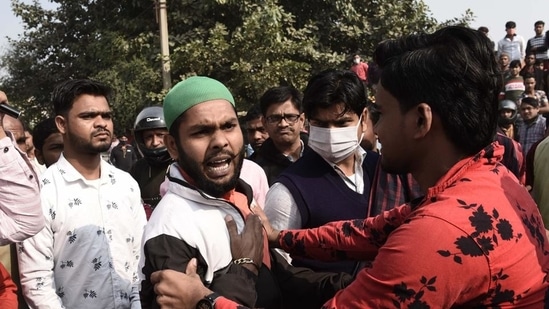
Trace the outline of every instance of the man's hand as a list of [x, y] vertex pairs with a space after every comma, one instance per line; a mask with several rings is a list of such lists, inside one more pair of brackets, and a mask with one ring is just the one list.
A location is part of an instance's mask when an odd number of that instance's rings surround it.
[[[254, 265], [244, 264], [241, 265], [257, 274], [262, 265], [264, 244], [263, 237], [263, 230], [261, 221], [257, 215], [249, 215], [241, 234], [238, 234], [236, 223], [229, 214], [225, 219], [230, 238], [231, 252], [233, 260], [244, 258], [250, 258], [254, 261]], [[253, 266], [251, 268], [247, 266]]]
[[181, 309], [194, 309], [199, 300], [213, 292], [204, 286], [196, 272], [197, 264], [195, 257], [189, 261], [186, 269], [186, 273], [170, 270], [163, 270], [152, 273], [151, 277], [151, 281], [154, 285], [154, 290], [157, 295], [156, 300], [160, 308]]
[[252, 212], [260, 218], [262, 224], [265, 231], [267, 235], [270, 247], [278, 248], [278, 237], [280, 233], [280, 231], [273, 228], [263, 210], [261, 207], [254, 207], [253, 209], [252, 207]]

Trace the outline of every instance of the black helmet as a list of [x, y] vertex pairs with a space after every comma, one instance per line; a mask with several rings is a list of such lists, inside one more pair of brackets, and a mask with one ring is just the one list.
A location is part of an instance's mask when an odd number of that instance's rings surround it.
[[134, 126], [134, 132], [136, 144], [139, 150], [147, 161], [152, 165], [162, 165], [170, 162], [171, 158], [165, 146], [160, 148], [150, 149], [145, 146], [142, 133], [146, 130], [157, 129], [167, 129], [163, 113], [163, 108], [159, 106], [145, 107], [137, 116]]
[[504, 110], [504, 109], [513, 111], [511, 117], [507, 118], [503, 118], [500, 113], [498, 116], [498, 121], [499, 125], [504, 126], [506, 126], [515, 123], [516, 120], [518, 115], [517, 110], [517, 105], [511, 100], [503, 100], [499, 102], [498, 112], [499, 111]]

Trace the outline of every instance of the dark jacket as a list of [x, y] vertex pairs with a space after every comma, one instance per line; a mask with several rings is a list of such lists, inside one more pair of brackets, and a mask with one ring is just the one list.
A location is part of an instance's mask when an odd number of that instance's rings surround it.
[[[271, 139], [269, 137], [262, 145], [258, 150], [253, 153], [250, 159], [262, 167], [266, 174], [269, 186], [273, 184], [278, 176], [289, 166], [294, 162], [291, 161], [278, 150]], [[308, 149], [307, 143], [307, 139], [302, 138], [305, 147], [304, 152]]]
[[135, 149], [132, 145], [127, 144], [125, 145], [119, 144], [111, 150], [110, 159], [110, 163], [116, 167], [127, 172], [129, 172], [132, 166], [137, 160], [137, 155]]
[[[276, 180], [285, 186], [293, 196], [302, 219], [302, 228], [313, 228], [334, 221], [363, 218], [368, 217], [368, 208], [371, 186], [379, 157], [378, 153], [368, 151], [362, 165], [364, 178], [364, 190], [362, 194], [355, 192], [347, 186], [341, 177], [322, 157], [312, 150], [308, 150], [298, 161], [283, 172]], [[316, 261], [300, 259], [294, 259], [292, 265], [309, 267], [315, 270], [346, 272], [350, 274], [354, 274], [358, 266], [358, 262], [348, 261], [329, 263], [323, 263]]]
[[130, 171], [131, 176], [136, 180], [139, 186], [146, 213], [149, 219], [150, 214], [159, 202], [161, 198], [160, 191], [160, 185], [164, 182], [167, 169], [171, 163], [167, 162], [161, 165], [152, 165], [144, 158], [137, 161], [132, 167]]

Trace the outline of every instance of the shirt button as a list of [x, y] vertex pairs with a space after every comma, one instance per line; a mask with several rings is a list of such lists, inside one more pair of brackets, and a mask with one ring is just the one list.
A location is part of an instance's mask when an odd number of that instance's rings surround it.
[[33, 175], [31, 175], [30, 174], [29, 179], [33, 179]]
[[8, 146], [7, 148], [6, 146], [3, 151], [5, 152], [3, 153], [7, 153], [9, 150]]

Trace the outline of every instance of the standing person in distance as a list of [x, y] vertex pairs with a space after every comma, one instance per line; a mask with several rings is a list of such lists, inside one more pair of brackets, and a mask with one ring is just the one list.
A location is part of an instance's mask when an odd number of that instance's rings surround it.
[[366, 86], [368, 86], [368, 69], [369, 67], [367, 63], [363, 62], [360, 56], [361, 55], [355, 54], [353, 57], [353, 63], [350, 69], [350, 70], [354, 72], [364, 84]]
[[505, 26], [506, 35], [498, 43], [498, 48], [497, 52], [499, 56], [504, 53], [508, 54], [511, 61], [516, 60], [523, 61], [525, 56], [526, 48], [526, 44], [524, 38], [516, 33], [516, 23], [513, 21], [508, 21]]
[[137, 160], [137, 155], [135, 150], [132, 145], [128, 143], [128, 138], [123, 135], [119, 139], [119, 144], [112, 149], [110, 156], [110, 160], [111, 164], [124, 171], [129, 172], [132, 166]]

